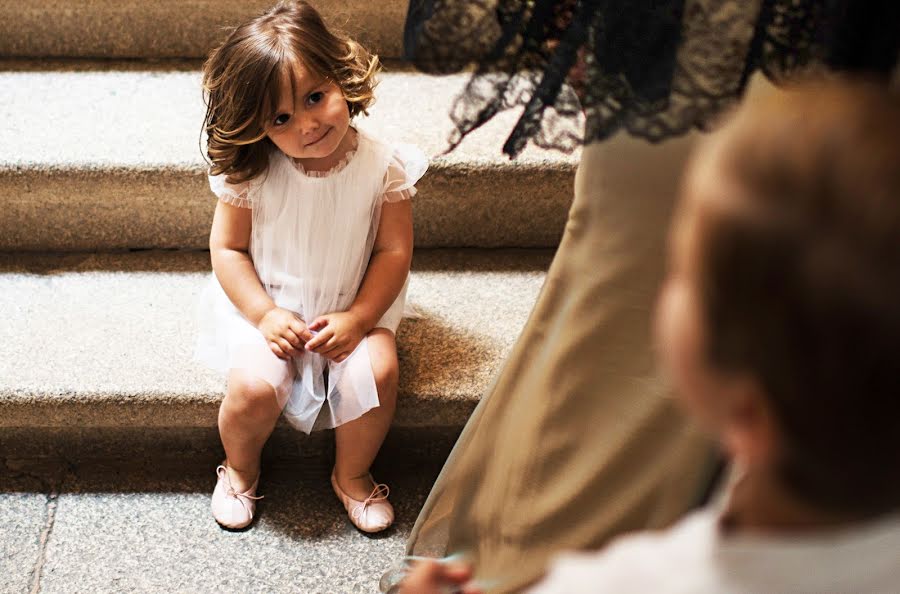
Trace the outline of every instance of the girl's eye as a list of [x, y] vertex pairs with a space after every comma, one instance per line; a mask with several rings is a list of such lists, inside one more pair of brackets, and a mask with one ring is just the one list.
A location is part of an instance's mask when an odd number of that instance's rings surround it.
[[324, 97], [324, 92], [314, 92], [308, 96], [307, 103], [310, 105], [314, 105], [320, 102]]
[[274, 122], [274, 126], [280, 126], [286, 123], [290, 118], [290, 114], [280, 114], [275, 117]]

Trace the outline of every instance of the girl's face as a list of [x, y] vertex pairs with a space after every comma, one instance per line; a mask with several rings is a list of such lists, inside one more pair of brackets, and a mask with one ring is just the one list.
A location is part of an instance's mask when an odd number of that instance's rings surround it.
[[285, 154], [300, 161], [323, 159], [332, 155], [341, 146], [350, 124], [349, 108], [341, 90], [334, 82], [314, 75], [301, 64], [295, 64], [293, 89], [289, 77], [285, 77], [288, 81], [280, 91], [277, 109], [267, 131], [268, 138]]

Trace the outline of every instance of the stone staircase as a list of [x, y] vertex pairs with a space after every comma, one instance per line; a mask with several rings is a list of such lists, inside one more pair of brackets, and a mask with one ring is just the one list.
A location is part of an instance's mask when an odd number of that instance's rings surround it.
[[401, 375], [399, 411], [376, 470], [394, 489], [399, 521], [390, 533], [373, 539], [352, 530], [326, 485], [331, 454], [328, 433], [302, 439], [281, 424], [267, 447], [262, 491], [267, 495], [253, 529], [242, 533], [220, 531], [207, 512], [214, 467], [221, 456], [215, 420], [225, 381], [191, 361], [195, 298], [210, 272], [207, 238], [215, 199], [208, 190], [199, 142], [203, 109], [200, 87], [201, 60], [224, 28], [268, 7], [269, 2], [61, 0], [49, 3], [0, 2], [0, 523], [0, 592], [372, 592], [381, 571], [403, 552], [403, 542], [454, 438], [501, 366], [527, 318], [565, 224], [577, 158], [530, 149], [513, 163], [499, 153], [513, 116], [498, 118], [466, 139], [456, 152], [441, 156], [450, 127], [447, 113], [466, 76], [431, 77], [416, 72], [399, 60], [405, 2], [316, 2], [325, 17], [380, 53], [387, 65], [371, 113], [358, 126], [393, 141], [415, 143], [434, 159], [414, 201], [416, 247], [409, 297], [424, 318], [404, 321], [399, 332]]

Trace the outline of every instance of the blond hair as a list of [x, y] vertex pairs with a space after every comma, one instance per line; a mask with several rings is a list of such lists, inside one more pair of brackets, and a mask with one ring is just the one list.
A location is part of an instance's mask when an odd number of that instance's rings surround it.
[[273, 145], [266, 135], [268, 126], [275, 114], [280, 89], [294, 77], [294, 65], [300, 63], [313, 74], [332, 81], [340, 88], [348, 105], [350, 117], [366, 113], [374, 98], [375, 76], [380, 69], [379, 58], [346, 36], [329, 31], [318, 12], [304, 0], [284, 0], [262, 15], [234, 29], [223, 43], [212, 51], [203, 68], [203, 86], [207, 109], [204, 121], [211, 175], [225, 174], [230, 183], [238, 183], [257, 177], [267, 168], [269, 153]]

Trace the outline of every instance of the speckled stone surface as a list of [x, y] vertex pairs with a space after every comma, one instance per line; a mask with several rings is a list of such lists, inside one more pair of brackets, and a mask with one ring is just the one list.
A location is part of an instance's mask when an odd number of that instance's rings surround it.
[[10, 493], [0, 490], [0, 521], [2, 525], [0, 540], [0, 592], [28, 592], [31, 587], [35, 565], [39, 557], [41, 536], [43, 531], [47, 501], [47, 496], [39, 493]]
[[[31, 69], [19, 62], [0, 63], [0, 204], [0, 250], [100, 250], [134, 248], [205, 249], [215, 203], [205, 178], [205, 165], [199, 145], [203, 112], [198, 66], [136, 69], [133, 63], [118, 68], [115, 63], [36, 65]], [[501, 155], [501, 147], [516, 119], [512, 112], [501, 115], [469, 136], [455, 152], [442, 156], [452, 125], [448, 115], [455, 95], [462, 89], [467, 76], [431, 77], [390, 65], [377, 90], [377, 99], [370, 116], [359, 120], [360, 127], [390, 141], [414, 143], [434, 159], [413, 202], [417, 247], [556, 247], [561, 236], [572, 197], [577, 154], [570, 156], [529, 148], [514, 162]]]
[[[224, 379], [190, 360], [195, 331], [194, 302], [209, 274], [208, 253], [172, 252], [142, 252], [127, 254], [0, 255], [0, 377], [0, 427], [215, 427], [217, 409], [224, 389]], [[549, 251], [420, 250], [414, 260], [408, 300], [423, 314], [421, 319], [402, 322], [398, 338], [402, 374], [396, 426], [461, 426], [502, 365], [526, 320], [542, 284], [551, 256]]]
[[[312, 459], [264, 467], [259, 492], [266, 497], [259, 504], [256, 522], [243, 533], [221, 530], [210, 515], [209, 498], [215, 481], [214, 469], [187, 458], [180, 463], [122, 466], [96, 461], [88, 465], [68, 467], [60, 485], [51, 530], [42, 551], [34, 550], [28, 569], [40, 555], [42, 563], [35, 593], [282, 592], [369, 594], [377, 591], [379, 576], [402, 556], [405, 540], [443, 461], [380, 460], [372, 471], [378, 480], [389, 483], [398, 521], [383, 535], [367, 536], [353, 528], [329, 486], [330, 462]], [[16, 534], [0, 530], [0, 547], [11, 548], [17, 545]], [[3, 592], [31, 592], [30, 578], [22, 582], [27, 588], [4, 587]], [[34, 494], [37, 503], [46, 497]]]
[[42, 539], [47, 521], [50, 490], [46, 482], [32, 476], [8, 469], [4, 461], [0, 458], [0, 593], [18, 593], [31, 591], [35, 570], [39, 563], [42, 547]]
[[[153, 2], [141, 2], [137, 0], [51, 0], [24, 3], [13, 0], [0, 0], [0, 55], [42, 57], [49, 56], [123, 58], [145, 58], [202, 57], [223, 38], [221, 31], [223, 27], [236, 25], [264, 11], [274, 4], [274, 0], [227, 0], [214, 2], [210, 0], [165, 0]], [[331, 27], [341, 29], [377, 53], [397, 58], [402, 53], [402, 33], [407, 3], [401, 0], [382, 0], [374, 3], [363, 0], [311, 0]]]

